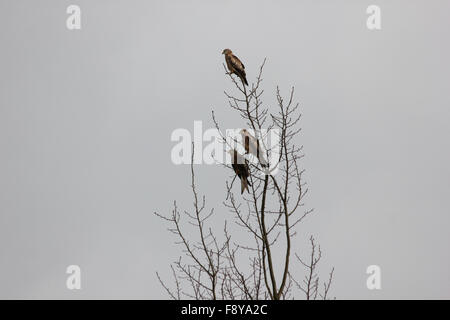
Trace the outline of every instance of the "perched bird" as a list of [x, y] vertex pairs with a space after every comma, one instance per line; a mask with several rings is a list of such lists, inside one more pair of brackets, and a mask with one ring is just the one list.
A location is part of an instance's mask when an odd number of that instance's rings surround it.
[[268, 162], [265, 157], [260, 145], [260, 141], [257, 139], [252, 135], [246, 129], [242, 129], [240, 132], [246, 153], [247, 154], [251, 154], [257, 158], [263, 168], [268, 166]]
[[248, 186], [252, 186], [248, 180], [249, 175], [250, 177], [249, 168], [245, 158], [241, 155], [234, 149], [231, 150], [229, 150], [232, 160], [232, 167], [237, 176], [240, 178], [241, 182], [241, 194], [243, 193], [245, 189], [249, 192]]
[[245, 68], [243, 63], [234, 55], [230, 49], [224, 49], [222, 53], [223, 54], [225, 55], [225, 59], [229, 72], [232, 73], [236, 74], [242, 81], [245, 85], [249, 85], [248, 84], [246, 77]]

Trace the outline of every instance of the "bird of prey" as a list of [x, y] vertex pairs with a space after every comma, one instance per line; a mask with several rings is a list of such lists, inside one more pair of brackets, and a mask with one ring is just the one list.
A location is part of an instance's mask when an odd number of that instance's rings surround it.
[[252, 186], [248, 180], [249, 175], [250, 177], [249, 168], [246, 159], [241, 155], [234, 149], [230, 150], [229, 150], [232, 160], [232, 167], [237, 176], [240, 178], [241, 182], [241, 193], [242, 195], [245, 189], [249, 192], [248, 186]]
[[223, 54], [225, 55], [225, 59], [229, 72], [237, 75], [245, 85], [249, 85], [248, 84], [246, 77], [245, 68], [243, 63], [234, 55], [230, 49], [224, 49], [222, 53]]
[[268, 166], [268, 162], [265, 157], [261, 147], [260, 145], [260, 141], [250, 134], [247, 129], [242, 129], [240, 132], [246, 153], [247, 154], [251, 154], [257, 158], [263, 168]]

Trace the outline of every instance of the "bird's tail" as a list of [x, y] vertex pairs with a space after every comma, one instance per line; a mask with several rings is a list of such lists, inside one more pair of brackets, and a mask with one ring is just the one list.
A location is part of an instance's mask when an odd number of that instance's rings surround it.
[[235, 74], [240, 78], [243, 83], [244, 84], [248, 86], [248, 81], [247, 83], [246, 75], [245, 71], [241, 70], [235, 70]]
[[243, 179], [241, 179], [241, 194], [243, 194], [244, 190], [247, 190], [250, 194], [248, 186], [249, 184], [248, 180], [245, 178]]

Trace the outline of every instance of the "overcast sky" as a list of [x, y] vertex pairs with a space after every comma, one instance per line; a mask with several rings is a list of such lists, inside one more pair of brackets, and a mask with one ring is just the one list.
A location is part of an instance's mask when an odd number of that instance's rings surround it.
[[[264, 75], [265, 103], [274, 105], [276, 84], [286, 93], [294, 85], [302, 110], [302, 133], [296, 143], [304, 145], [305, 157], [302, 163], [310, 192], [304, 204], [315, 211], [299, 229], [298, 246], [306, 246], [309, 235], [314, 234], [323, 250], [323, 273], [335, 266], [335, 280], [330, 293], [339, 299], [450, 298], [450, 142], [450, 45], [448, 40], [450, 1], [319, 1], [131, 1], [127, 0], [27, 1], [0, 1], [0, 298], [166, 298], [154, 274], [157, 270], [167, 279], [169, 265], [181, 251], [173, 243], [174, 238], [151, 212], [169, 213], [176, 198], [184, 209], [191, 205], [189, 166], [171, 163], [171, 134], [176, 127], [193, 131], [194, 120], [202, 121], [204, 129], [212, 127], [211, 112], [213, 108], [225, 128], [242, 127], [239, 116], [229, 110], [223, 90], [232, 88], [223, 70], [222, 50], [229, 47], [245, 64], [249, 82], [253, 82], [262, 59], [268, 58]], [[220, 166], [196, 165], [198, 189], [215, 209], [218, 228], [231, 214], [223, 208], [225, 181], [232, 174]], [[66, 266], [75, 264], [81, 267], [83, 289], [71, 291], [66, 288]], [[382, 29], [374, 32], [366, 28], [366, 8], [372, 3], [381, 7]], [[366, 267], [375, 264], [381, 267], [382, 290], [366, 289]], [[81, 30], [66, 29], [66, 7], [74, 3], [81, 7]]]

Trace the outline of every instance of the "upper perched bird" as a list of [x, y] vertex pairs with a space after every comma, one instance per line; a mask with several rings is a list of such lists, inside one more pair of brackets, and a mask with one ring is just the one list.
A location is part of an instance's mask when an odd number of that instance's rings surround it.
[[232, 160], [232, 167], [237, 176], [240, 178], [241, 182], [241, 194], [243, 193], [246, 188], [249, 193], [248, 185], [252, 186], [248, 180], [249, 175], [250, 177], [249, 168], [245, 158], [241, 155], [234, 149], [230, 150], [229, 150]]
[[252, 135], [246, 129], [242, 129], [240, 132], [246, 153], [247, 154], [249, 153], [256, 157], [260, 163], [262, 167], [268, 167], [268, 162], [265, 157], [260, 144], [260, 141], [257, 139]]
[[245, 67], [243, 63], [234, 55], [230, 49], [224, 49], [222, 53], [223, 54], [225, 55], [225, 59], [229, 72], [232, 73], [236, 74], [242, 81], [245, 85], [249, 85], [246, 78]]

